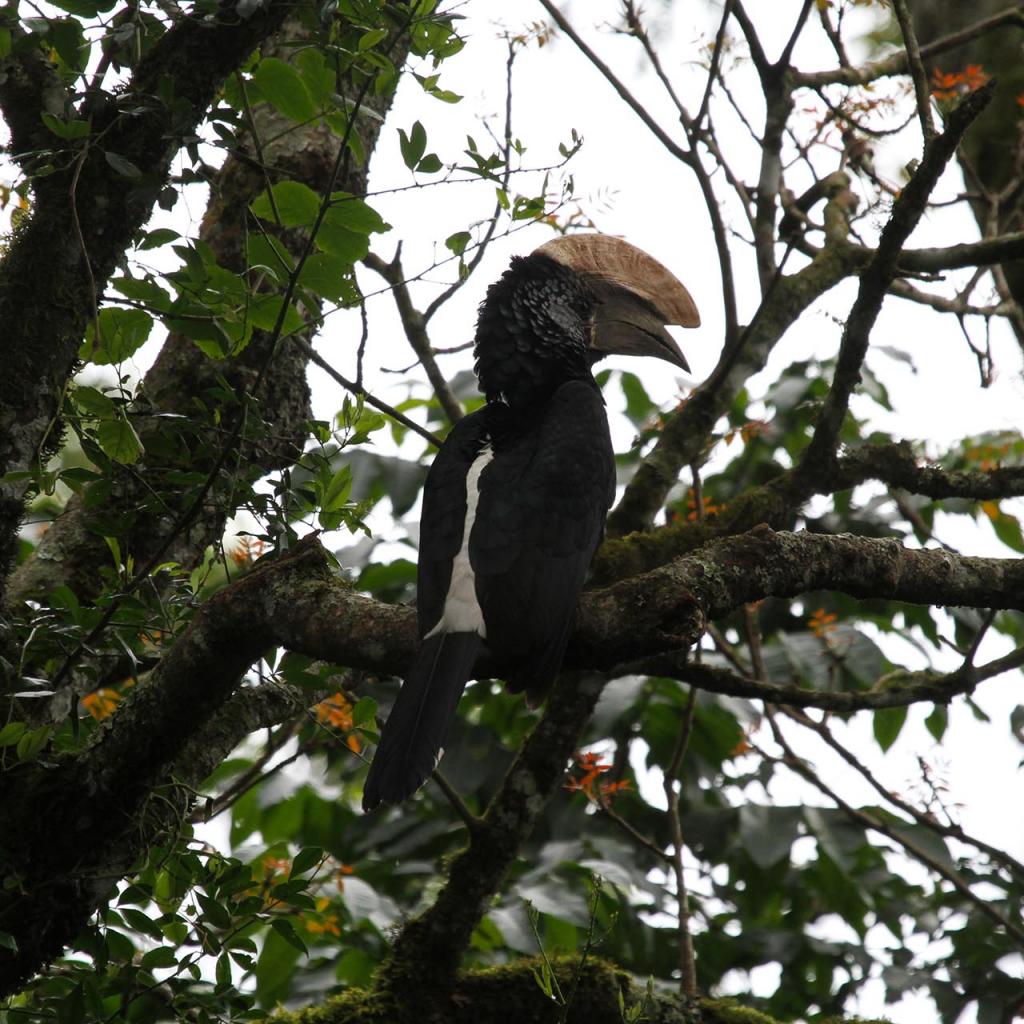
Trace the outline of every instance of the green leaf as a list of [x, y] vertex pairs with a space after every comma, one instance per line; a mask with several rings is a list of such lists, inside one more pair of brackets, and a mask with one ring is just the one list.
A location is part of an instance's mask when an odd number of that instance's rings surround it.
[[371, 49], [387, 37], [387, 30], [382, 28], [369, 30], [360, 38], [357, 48], [361, 52]]
[[123, 277], [111, 280], [111, 286], [127, 298], [146, 305], [160, 312], [167, 312], [171, 307], [171, 298], [167, 291], [150, 278], [139, 278]]
[[35, 730], [26, 732], [18, 740], [16, 746], [16, 753], [19, 760], [24, 761], [30, 761], [44, 748], [50, 737], [52, 730], [52, 726], [43, 726]]
[[[271, 331], [276, 327], [281, 311], [281, 307], [284, 300], [283, 296], [272, 294], [264, 294], [255, 297], [250, 306], [248, 312], [249, 317], [255, 326], [266, 331]], [[289, 305], [282, 322], [281, 335], [286, 336], [299, 331], [303, 325], [303, 319], [293, 305]]]
[[1024, 538], [1020, 523], [1017, 518], [1000, 510], [995, 516], [991, 517], [992, 526], [998, 538], [1006, 545], [1018, 553], [1024, 553]]
[[403, 159], [407, 167], [411, 170], [415, 169], [425, 153], [427, 141], [426, 131], [420, 121], [416, 121], [407, 135], [403, 129], [399, 129], [400, 143], [400, 148]]
[[131, 179], [138, 179], [142, 177], [142, 172], [139, 167], [129, 160], [116, 153], [106, 150], [103, 153], [107, 163], [121, 176]]
[[390, 225], [385, 222], [379, 213], [364, 200], [349, 193], [339, 191], [332, 193], [330, 206], [325, 217], [325, 223], [336, 226], [341, 226], [350, 230], [366, 234], [383, 233], [390, 230]]
[[362, 200], [343, 193], [337, 193], [332, 196], [332, 204], [323, 221], [316, 239], [319, 248], [337, 257], [354, 264], [364, 258], [369, 250], [369, 234], [387, 231], [389, 227], [375, 210]]
[[295, 68], [279, 59], [270, 56], [262, 59], [253, 73], [253, 79], [264, 98], [282, 113], [296, 121], [306, 121], [316, 116], [318, 109], [303, 79]]
[[176, 951], [172, 946], [160, 946], [145, 953], [141, 959], [140, 965], [143, 969], [164, 968], [176, 967], [178, 962]]
[[[106, 307], [98, 313], [99, 338], [95, 338], [95, 325], [90, 324], [87, 333], [87, 338], [79, 354], [83, 360], [101, 365], [118, 364], [131, 356], [147, 341], [153, 325], [153, 318], [143, 310], [117, 307]], [[156, 291], [147, 293], [168, 298], [163, 290], [154, 285]]]
[[768, 869], [789, 855], [792, 845], [799, 836], [803, 810], [797, 807], [776, 807], [749, 803], [742, 805], [739, 812], [740, 838], [745, 850], [758, 867]]
[[371, 728], [375, 728], [375, 720], [377, 712], [377, 703], [373, 698], [367, 697], [361, 697], [352, 708], [352, 719], [354, 727], [360, 727], [368, 724]]
[[933, 711], [929, 714], [925, 720], [926, 728], [936, 741], [941, 742], [948, 726], [948, 709], [942, 705], [935, 705]]
[[359, 302], [359, 294], [353, 270], [352, 262], [329, 253], [315, 252], [306, 260], [299, 278], [300, 285], [321, 297], [345, 306], [353, 306]]
[[271, 923], [272, 928], [287, 944], [303, 954], [308, 954], [308, 949], [304, 941], [298, 934], [291, 921], [285, 918], [275, 918]]
[[130, 907], [123, 907], [119, 911], [127, 923], [133, 930], [150, 936], [159, 940], [163, 939], [163, 934], [158, 926], [148, 915], [137, 909]]
[[222, 903], [216, 899], [196, 891], [196, 897], [202, 909], [204, 919], [212, 926], [219, 929], [227, 929], [231, 927], [232, 923], [231, 915]]
[[325, 856], [322, 848], [315, 846], [311, 846], [301, 849], [293, 860], [291, 866], [290, 877], [301, 875], [319, 865]]
[[888, 751], [900, 734], [907, 717], [907, 707], [900, 707], [883, 709], [875, 712], [873, 720], [873, 729], [875, 738], [883, 752]]
[[134, 428], [127, 419], [120, 415], [113, 418], [101, 421], [98, 427], [97, 436], [101, 448], [110, 458], [120, 463], [128, 465], [135, 463], [143, 454], [143, 446]]
[[273, 922], [262, 947], [255, 972], [257, 996], [261, 1005], [268, 1007], [273, 1006], [287, 996], [299, 957], [306, 951], [295, 945], [281, 934], [280, 926], [286, 926], [294, 938], [301, 944], [301, 940], [296, 936], [290, 922], [277, 918]]
[[115, 5], [115, 0], [54, 0], [53, 6], [77, 17], [86, 18], [95, 18], [99, 13], [111, 10]]
[[89, 43], [85, 39], [81, 23], [72, 17], [51, 20], [49, 34], [53, 46], [64, 65], [73, 72], [81, 72], [85, 70], [91, 50]]
[[471, 234], [467, 231], [460, 231], [451, 235], [446, 239], [445, 244], [448, 249], [456, 255], [462, 255], [472, 240]]
[[181, 237], [180, 233], [170, 228], [159, 228], [146, 232], [138, 244], [137, 248], [141, 250], [151, 250], [177, 240]]
[[276, 183], [271, 190], [264, 190], [253, 202], [250, 207], [253, 213], [265, 220], [275, 222], [278, 215], [283, 226], [298, 226], [312, 224], [318, 213], [321, 203], [321, 197], [307, 186], [295, 181], [287, 180]]
[[66, 121], [46, 112], [42, 112], [41, 118], [46, 127], [54, 134], [63, 139], [70, 140], [85, 138], [91, 133], [91, 122], [74, 119]]
[[0, 730], [0, 747], [15, 745], [27, 729], [26, 723], [19, 721], [11, 721], [4, 725]]
[[430, 174], [436, 173], [442, 169], [443, 165], [439, 157], [436, 154], [432, 153], [425, 156], [416, 166], [417, 171]]
[[657, 409], [657, 405], [649, 397], [641, 381], [633, 372], [621, 372], [620, 377], [620, 386], [626, 401], [626, 415], [635, 427], [643, 427]]

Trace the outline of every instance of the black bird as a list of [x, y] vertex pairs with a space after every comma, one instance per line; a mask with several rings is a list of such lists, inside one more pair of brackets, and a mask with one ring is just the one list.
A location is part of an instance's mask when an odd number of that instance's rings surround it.
[[614, 494], [614, 460], [603, 399], [590, 367], [606, 354], [654, 355], [688, 370], [684, 356], [663, 325], [699, 326], [699, 314], [685, 287], [660, 262], [621, 239], [593, 233], [550, 240], [526, 257], [514, 257], [508, 270], [490, 287], [478, 315], [474, 365], [487, 404], [454, 425], [430, 468], [424, 490], [418, 570], [419, 653], [387, 720], [364, 787], [363, 809], [403, 800], [421, 786], [437, 764], [459, 700], [481, 649], [486, 648], [503, 668], [510, 692], [525, 691], [531, 707], [541, 702], [559, 670], [575, 608]]

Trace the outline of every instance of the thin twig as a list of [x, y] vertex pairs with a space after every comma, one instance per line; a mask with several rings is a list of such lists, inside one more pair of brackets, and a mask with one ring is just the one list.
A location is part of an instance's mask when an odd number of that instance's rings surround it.
[[[768, 720], [775, 740], [785, 753], [783, 763], [834, 802], [848, 817], [862, 825], [887, 837], [897, 844], [911, 856], [951, 884], [968, 902], [1002, 928], [1018, 942], [1024, 945], [1024, 930], [1000, 911], [995, 904], [976, 895], [960, 874], [942, 863], [910, 838], [900, 832], [899, 825], [891, 825], [882, 819], [855, 808], [844, 800], [830, 787], [792, 750], [773, 717], [769, 715]], [[769, 760], [779, 761], [765, 754]]]
[[776, 64], [776, 68], [787, 69], [790, 63], [793, 51], [803, 30], [815, 0], [805, 0], [800, 11], [790, 36]]
[[400, 245], [391, 262], [386, 262], [374, 253], [368, 253], [363, 262], [388, 282], [407, 338], [425, 372], [450, 423], [458, 422], [464, 415], [461, 405], [437, 364], [426, 327], [427, 319], [414, 305], [406, 282], [401, 260]]
[[724, 42], [728, 21], [731, 16], [733, 0], [725, 0], [721, 19], [716, 34], [711, 55], [711, 59], [702, 99], [696, 115], [693, 120], [694, 129], [699, 131], [708, 112], [711, 96], [716, 78], [718, 78], [721, 59], [721, 52]]
[[672, 866], [676, 884], [678, 928], [678, 952], [680, 975], [680, 991], [683, 996], [692, 998], [697, 996], [696, 970], [690, 924], [689, 899], [684, 877], [683, 858], [684, 839], [679, 804], [680, 795], [676, 789], [677, 776], [691, 736], [696, 704], [697, 689], [691, 688], [681, 721], [679, 733], [671, 759], [665, 770], [663, 783], [672, 838]]
[[931, 141], [937, 134], [932, 116], [930, 91], [928, 87], [927, 77], [913, 23], [913, 19], [909, 11], [905, 0], [892, 0], [893, 9], [900, 27], [906, 51], [910, 73], [914, 88], [918, 114], [925, 144]]
[[479, 829], [483, 823], [483, 819], [472, 812], [451, 784], [439, 770], [435, 769], [431, 776], [458, 815], [471, 833]]
[[[476, 248], [474, 254], [463, 269], [460, 262], [460, 272], [453, 283], [449, 286], [429, 304], [423, 315], [424, 324], [428, 323], [433, 316], [469, 279], [480, 263], [487, 249], [494, 237], [500, 215], [503, 208], [499, 199], [496, 204], [483, 236]], [[511, 164], [512, 144], [512, 85], [513, 69], [516, 53], [514, 41], [510, 38], [508, 42], [508, 55], [506, 65], [506, 93], [503, 153], [504, 165], [501, 180], [502, 191], [507, 191], [512, 172]]]
[[418, 434], [435, 447], [440, 447], [443, 440], [396, 409], [371, 394], [362, 386], [346, 378], [325, 360], [317, 354], [310, 343], [303, 338], [296, 337], [295, 342], [309, 359], [342, 386], [354, 394], [362, 396], [367, 403]]
[[816, 721], [803, 712], [792, 709], [783, 709], [783, 713], [797, 723], [815, 732], [825, 743], [860, 775], [884, 799], [914, 819], [917, 823], [942, 835], [973, 846], [982, 851], [995, 863], [1002, 866], [1018, 878], [1024, 880], [1024, 865], [1009, 854], [965, 832], [961, 826], [953, 823], [943, 824], [884, 787], [872, 772], [846, 747], [835, 738], [825, 721]]

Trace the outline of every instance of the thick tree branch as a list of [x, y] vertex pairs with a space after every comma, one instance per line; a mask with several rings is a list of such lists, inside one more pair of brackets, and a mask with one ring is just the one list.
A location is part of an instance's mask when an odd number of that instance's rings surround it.
[[1024, 648], [979, 667], [967, 666], [946, 674], [931, 672], [907, 673], [881, 681], [869, 690], [856, 692], [824, 691], [771, 682], [716, 666], [694, 662], [681, 655], [658, 656], [640, 661], [628, 667], [633, 671], [673, 678], [705, 691], [799, 708], [813, 708], [842, 713], [907, 706], [921, 702], [949, 703], [955, 696], [972, 693], [979, 683], [1019, 668], [1024, 664]]
[[926, 248], [905, 250], [899, 257], [898, 266], [902, 270], [924, 273], [933, 273], [956, 268], [992, 265], [1012, 260], [1024, 258], [1024, 232], [1016, 232], [969, 243], [940, 248]]
[[911, 445], [907, 442], [884, 445], [867, 445], [843, 454], [832, 471], [808, 480], [792, 470], [761, 486], [747, 491], [718, 514], [702, 522], [680, 522], [652, 531], [604, 541], [591, 572], [592, 585], [600, 586], [654, 569], [722, 537], [744, 532], [762, 523], [776, 529], [788, 529], [795, 521], [803, 505], [814, 495], [836, 493], [874, 479], [896, 488], [935, 499], [960, 498], [977, 501], [995, 501], [1024, 495], [1024, 467], [1014, 466], [975, 471], [946, 470], [934, 465], [920, 465]]
[[[820, 72], [794, 72], [794, 84], [800, 87], [819, 88], [828, 84], [863, 85], [881, 78], [906, 73], [908, 69], [908, 58], [906, 50], [899, 50], [887, 58], [857, 67], [846, 67]], [[920, 47], [921, 58], [927, 59], [956, 48], [975, 38], [1008, 26], [1024, 29], [1024, 11], [1016, 4], [998, 13]]]
[[[274, 645], [347, 666], [397, 674], [406, 667], [416, 648], [415, 611], [366, 599], [330, 576], [322, 547], [312, 538], [218, 593], [200, 610], [145, 683], [137, 687], [84, 752], [53, 767], [35, 762], [9, 774], [0, 816], [0, 835], [19, 835], [17, 861], [11, 865], [20, 885], [0, 895], [0, 928], [17, 936], [19, 954], [0, 953], [0, 986], [9, 990], [70, 938], [136, 852], [173, 824], [174, 814], [155, 813], [150, 796], [229, 699], [249, 666]], [[585, 596], [567, 654], [567, 667], [608, 671], [621, 664], [686, 648], [699, 638], [707, 622], [751, 601], [824, 589], [918, 603], [1024, 610], [1024, 561], [960, 557], [944, 551], [905, 549], [898, 542], [860, 537], [777, 533], [761, 528], [701, 550], [657, 570]], [[450, 922], [448, 953], [454, 956], [471, 919], [504, 874], [519, 843], [559, 780], [600, 690], [600, 678], [588, 675], [578, 685], [564, 679], [487, 819], [488, 824], [465, 868], [466, 912]], [[173, 791], [161, 806], [185, 808], [190, 796]], [[502, 666], [483, 664], [482, 673], [500, 674]], [[89, 792], [88, 814], [82, 814], [81, 792]], [[37, 809], [45, 803], [47, 816], [41, 823]]]

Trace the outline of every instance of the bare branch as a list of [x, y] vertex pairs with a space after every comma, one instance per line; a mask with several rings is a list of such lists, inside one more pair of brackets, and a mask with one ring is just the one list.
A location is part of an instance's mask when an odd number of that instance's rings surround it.
[[634, 112], [669, 152], [678, 159], [688, 163], [690, 159], [690, 153], [684, 149], [666, 133], [659, 123], [639, 101], [612, 70], [582, 38], [557, 7], [552, 0], [538, 0], [558, 26], [611, 85], [617, 94]]
[[817, 424], [814, 435], [801, 457], [799, 472], [810, 477], [835, 463], [835, 448], [851, 395], [860, 378], [860, 369], [867, 352], [870, 335], [890, 283], [896, 275], [901, 248], [923, 214], [930, 194], [963, 135], [990, 100], [994, 86], [990, 83], [968, 95], [949, 116], [946, 130], [927, 143], [919, 168], [896, 201], [890, 218], [882, 232], [875, 255], [861, 275], [859, 291], [844, 328], [834, 379]]
[[840, 713], [901, 707], [928, 702], [947, 705], [955, 696], [972, 693], [980, 682], [1020, 668], [1024, 661], [1024, 648], [977, 668], [962, 668], [947, 674], [928, 672], [905, 673], [896, 678], [890, 677], [868, 690], [855, 692], [817, 690], [777, 683], [710, 665], [695, 663], [680, 655], [655, 656], [627, 666], [632, 671], [661, 675], [709, 692], [763, 701], [773, 704], [795, 708], [813, 708]]
[[1006, 869], [1019, 879], [1024, 880], [1024, 865], [1009, 854], [965, 832], [961, 826], [953, 823], [944, 824], [881, 785], [874, 772], [869, 769], [846, 747], [837, 740], [828, 726], [827, 719], [816, 721], [802, 712], [787, 710], [785, 714], [803, 726], [813, 731], [850, 766], [884, 799], [912, 818], [920, 825], [948, 838], [952, 838], [983, 851], [993, 863]]
[[936, 135], [931, 109], [931, 100], [926, 73], [922, 59], [912, 19], [905, 0], [892, 0], [893, 9], [899, 24], [904, 43], [909, 68], [914, 88], [918, 115], [921, 125], [923, 139], [925, 144], [929, 143]]
[[[817, 88], [828, 84], [863, 85], [883, 77], [906, 73], [909, 67], [906, 49], [896, 52], [887, 58], [857, 67], [847, 67], [821, 72], [806, 73], [797, 71], [793, 73], [795, 86]], [[1018, 5], [1014, 5], [1001, 12], [934, 41], [920, 48], [921, 57], [926, 60], [939, 54], [958, 47], [972, 39], [1007, 26], [1024, 29], [1024, 14]]]
[[672, 866], [676, 884], [677, 914], [678, 956], [680, 975], [680, 991], [683, 996], [693, 998], [698, 994], [693, 943], [690, 928], [690, 913], [688, 892], [685, 882], [683, 866], [684, 837], [681, 823], [680, 806], [680, 794], [677, 788], [677, 776], [688, 746], [693, 724], [697, 693], [695, 689], [691, 689], [680, 723], [680, 728], [673, 753], [664, 773], [663, 784], [672, 839]]
[[407, 339], [425, 370], [436, 395], [450, 422], [455, 423], [465, 415], [462, 408], [437, 364], [426, 328], [426, 318], [413, 304], [402, 269], [400, 249], [389, 264], [373, 253], [369, 253], [363, 260], [366, 265], [375, 271], [389, 283]]
[[733, 9], [734, 16], [740, 25], [749, 48], [753, 62], [764, 85], [766, 81], [772, 74], [774, 70], [764, 51], [755, 27], [745, 9], [741, 0], [734, 0]]
[[802, 759], [795, 754], [771, 716], [769, 716], [774, 738], [786, 753], [783, 763], [828, 797], [850, 818], [890, 839], [933, 872], [948, 881], [971, 904], [1020, 943], [1024, 944], [1024, 930], [1000, 911], [995, 903], [977, 896], [960, 874], [940, 861], [905, 834], [898, 823], [893, 824], [875, 814], [870, 814], [855, 808], [844, 800], [830, 787], [823, 782], [815, 771]]
[[304, 338], [295, 338], [292, 342], [297, 344], [314, 364], [318, 366], [344, 388], [352, 393], [363, 397], [366, 403], [418, 434], [435, 447], [440, 447], [443, 440], [393, 407], [372, 395], [361, 385], [346, 378], [330, 364], [320, 356]]

